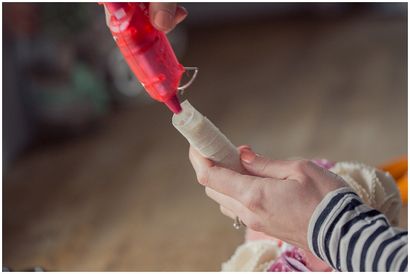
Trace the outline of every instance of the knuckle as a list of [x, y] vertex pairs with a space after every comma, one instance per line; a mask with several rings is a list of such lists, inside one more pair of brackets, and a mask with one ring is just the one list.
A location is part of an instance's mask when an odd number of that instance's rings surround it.
[[267, 158], [261, 157], [260, 162], [259, 168], [259, 172], [263, 173], [267, 171], [269, 164], [270, 161]]
[[207, 167], [203, 168], [198, 172], [197, 177], [199, 183], [206, 186], [211, 186], [217, 182], [218, 178], [219, 171], [223, 168], [221, 168], [217, 166], [213, 166], [211, 167]]
[[260, 204], [258, 200], [252, 197], [250, 198], [249, 198], [246, 204], [246, 206], [249, 210], [253, 211], [257, 211], [260, 207]]
[[263, 191], [262, 187], [258, 184], [257, 185], [251, 188], [248, 192], [247, 196], [245, 200], [245, 206], [251, 211], [258, 211], [262, 209], [263, 209], [264, 192]]
[[197, 178], [198, 182], [202, 185], [207, 185], [209, 181], [209, 171], [208, 173], [205, 169], [205, 171], [198, 172], [197, 174]]
[[298, 176], [298, 180], [297, 181], [300, 188], [304, 190], [310, 189], [311, 185], [311, 184], [310, 180], [303, 174]]
[[300, 160], [296, 160], [293, 165], [294, 170], [298, 172], [301, 172], [305, 170], [308, 165], [310, 165], [310, 163], [311, 161], [306, 159], [302, 159]]

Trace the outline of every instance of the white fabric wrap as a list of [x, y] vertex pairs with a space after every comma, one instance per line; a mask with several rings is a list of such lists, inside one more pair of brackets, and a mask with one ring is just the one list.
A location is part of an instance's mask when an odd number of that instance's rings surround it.
[[237, 271], [246, 272], [266, 272], [283, 250], [274, 241], [268, 240], [258, 240], [256, 241], [251, 241], [243, 244], [237, 248], [234, 254], [230, 259], [230, 260], [222, 264], [222, 271], [227, 272], [233, 272]]
[[240, 162], [239, 151], [222, 132], [208, 119], [199, 112], [186, 100], [181, 104], [182, 112], [178, 114], [174, 114], [172, 118], [172, 123], [175, 127], [201, 155], [211, 160], [217, 165], [242, 173], [246, 173]]

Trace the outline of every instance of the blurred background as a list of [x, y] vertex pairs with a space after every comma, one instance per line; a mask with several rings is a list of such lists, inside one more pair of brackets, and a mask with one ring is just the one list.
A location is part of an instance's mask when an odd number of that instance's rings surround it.
[[[161, 104], [152, 101], [133, 77], [122, 59], [106, 26], [103, 8], [94, 3], [38, 4], [3, 3], [3, 265], [18, 271], [40, 265], [47, 270], [76, 271], [203, 271], [218, 270], [243, 240], [243, 231], [233, 230], [231, 221], [220, 214], [217, 204], [208, 199], [196, 179], [188, 159], [188, 143], [171, 125], [171, 113]], [[192, 104], [211, 119], [236, 144], [250, 144], [256, 151], [274, 158], [302, 157], [360, 161], [375, 166], [407, 153], [407, 3], [343, 4], [251, 4], [183, 3], [189, 13], [188, 18], [169, 35], [181, 64], [200, 67], [199, 76], [185, 94]], [[407, 205], [403, 211], [402, 226], [407, 227]]]

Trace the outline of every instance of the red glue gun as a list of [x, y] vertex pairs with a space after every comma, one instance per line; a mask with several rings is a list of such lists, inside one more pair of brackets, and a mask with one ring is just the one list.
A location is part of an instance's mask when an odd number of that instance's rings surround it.
[[[165, 34], [151, 25], [149, 17], [148, 3], [103, 3], [110, 15], [108, 24], [114, 39], [128, 64], [133, 72], [152, 98], [165, 104], [173, 113], [178, 113], [182, 110], [177, 95], [177, 91], [188, 86], [179, 87], [180, 81], [185, 69], [178, 61], [172, 48]], [[196, 76], [196, 71], [193, 78]]]

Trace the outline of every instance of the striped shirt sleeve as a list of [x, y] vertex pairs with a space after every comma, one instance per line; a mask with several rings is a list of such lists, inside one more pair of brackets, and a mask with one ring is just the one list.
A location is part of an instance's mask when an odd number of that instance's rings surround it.
[[316, 208], [310, 220], [308, 231], [308, 242], [310, 250], [317, 256], [338, 271], [407, 271], [408, 249], [408, 242], [407, 231], [392, 227], [384, 215], [378, 211], [367, 206], [362, 201], [350, 188], [344, 187], [329, 193], [326, 196]]

